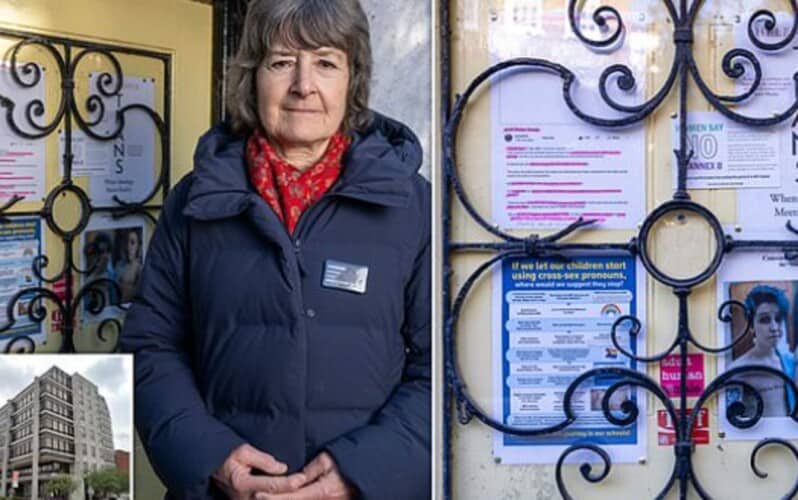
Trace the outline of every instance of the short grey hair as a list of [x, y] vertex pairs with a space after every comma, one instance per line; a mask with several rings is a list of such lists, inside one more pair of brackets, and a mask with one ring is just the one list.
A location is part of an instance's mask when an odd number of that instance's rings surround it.
[[233, 131], [246, 136], [260, 126], [257, 107], [256, 74], [259, 66], [274, 44], [279, 43], [295, 48], [313, 49], [325, 46], [334, 47], [347, 53], [350, 77], [348, 86], [346, 111], [343, 123], [344, 131], [363, 130], [372, 122], [372, 114], [368, 107], [372, 62], [368, 20], [358, 0], [250, 0], [248, 7], [239, 48], [230, 68], [229, 79], [228, 110]]

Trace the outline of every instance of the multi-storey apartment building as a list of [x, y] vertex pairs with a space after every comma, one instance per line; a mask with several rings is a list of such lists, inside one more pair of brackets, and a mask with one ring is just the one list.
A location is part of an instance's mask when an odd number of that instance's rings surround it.
[[109, 411], [105, 399], [98, 392], [97, 386], [78, 373], [71, 375], [53, 366], [0, 408], [0, 459], [2, 463], [2, 474], [0, 478], [0, 493], [34, 499], [44, 496], [44, 486], [47, 481], [60, 474], [71, 474], [79, 485], [71, 498], [82, 499], [85, 495], [83, 479], [88, 473], [115, 464], [114, 457], [113, 436]]

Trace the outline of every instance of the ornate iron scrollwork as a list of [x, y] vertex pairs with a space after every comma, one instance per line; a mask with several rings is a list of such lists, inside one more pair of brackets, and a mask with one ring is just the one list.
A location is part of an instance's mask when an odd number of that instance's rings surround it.
[[[41, 210], [13, 210], [25, 198], [14, 194], [0, 209], [0, 228], [22, 217], [39, 217], [63, 244], [63, 262], [58, 270], [46, 271], [51, 259], [45, 253], [32, 257], [31, 270], [36, 279], [49, 286], [24, 288], [15, 293], [6, 305], [6, 319], [0, 327], [0, 333], [9, 331], [18, 320], [18, 302], [28, 301], [27, 320], [40, 325], [48, 318], [48, 310], [57, 311], [60, 319], [60, 352], [75, 352], [75, 338], [78, 333], [77, 320], [82, 311], [98, 315], [108, 308], [115, 308], [122, 314], [127, 307], [111, 297], [121, 297], [118, 283], [108, 278], [91, 279], [98, 262], [81, 269], [73, 247], [76, 240], [86, 230], [92, 215], [105, 214], [115, 219], [135, 215], [141, 215], [154, 224], [161, 204], [155, 200], [159, 194], [165, 198], [169, 188], [171, 69], [171, 58], [169, 54], [114, 45], [0, 29], [0, 37], [19, 40], [8, 52], [8, 69], [13, 83], [20, 88], [30, 89], [38, 85], [44, 78], [40, 66], [32, 62], [20, 62], [23, 50], [34, 48], [41, 49], [57, 70], [49, 73], [59, 81], [58, 105], [48, 122], [44, 122], [46, 103], [39, 99], [16, 103], [11, 97], [0, 94], [0, 107], [5, 108], [5, 121], [12, 133], [21, 138], [31, 140], [53, 138], [56, 130], [63, 129], [63, 175], [60, 181], [46, 196]], [[74, 134], [78, 131], [93, 140], [107, 142], [119, 138], [125, 131], [127, 115], [140, 113], [149, 119], [160, 143], [160, 163], [151, 190], [141, 199], [122, 199], [115, 194], [111, 205], [95, 204], [85, 189], [73, 181], [74, 150], [73, 145]], [[108, 119], [105, 99], [119, 97], [123, 89], [124, 71], [118, 55], [133, 56], [159, 61], [163, 69], [163, 114], [143, 104], [128, 104], [118, 109], [113, 116], [113, 129], [109, 132], [99, 132], [96, 127]], [[88, 89], [88, 98], [81, 104], [76, 97], [78, 67], [91, 56], [103, 60], [112, 70], [97, 74], [94, 89]], [[56, 200], [67, 195], [75, 197], [78, 202], [78, 221], [69, 228], [58, 224], [55, 207]], [[110, 350], [116, 350], [121, 323], [117, 317], [107, 317], [100, 320], [93, 334], [101, 341], [110, 344]], [[37, 345], [28, 335], [17, 335], [6, 343], [6, 352], [33, 352]], [[63, 294], [55, 293], [51, 287], [60, 281], [64, 286]], [[84, 277], [85, 284], [76, 289], [78, 277]], [[14, 112], [19, 108], [25, 111], [20, 115]]]
[[[675, 54], [664, 84], [647, 101], [633, 105], [623, 104], [610, 96], [609, 87], [614, 83], [621, 92], [631, 92], [637, 83], [630, 67], [616, 63], [603, 70], [598, 81], [599, 96], [609, 108], [624, 115], [619, 118], [597, 117], [579, 108], [571, 93], [577, 76], [558, 62], [532, 58], [516, 58], [499, 62], [477, 75], [449, 109], [447, 100], [442, 108], [445, 124], [442, 138], [445, 186], [443, 190], [444, 312], [444, 361], [447, 386], [444, 397], [444, 494], [450, 499], [449, 428], [452, 402], [463, 425], [474, 418], [498, 431], [519, 436], [537, 436], [563, 430], [576, 420], [572, 402], [576, 390], [583, 381], [612, 372], [617, 381], [607, 390], [600, 404], [606, 421], [619, 427], [634, 423], [639, 410], [632, 398], [622, 402], [620, 414], [610, 411], [609, 398], [622, 387], [640, 387], [660, 401], [674, 423], [676, 435], [673, 470], [656, 498], [664, 498], [675, 486], [683, 500], [691, 486], [702, 499], [710, 496], [696, 475], [692, 464], [693, 432], [699, 414], [708, 399], [733, 384], [746, 388], [754, 395], [752, 400], [730, 403], [725, 411], [730, 424], [743, 430], [756, 424], [763, 416], [763, 397], [749, 384], [739, 379], [742, 374], [757, 373], [779, 378], [787, 391], [798, 391], [795, 382], [778, 370], [764, 366], [745, 366], [729, 369], [709, 383], [692, 407], [688, 407], [686, 390], [688, 347], [710, 354], [727, 353], [746, 337], [742, 334], [725, 346], [707, 346], [698, 341], [688, 325], [688, 299], [691, 289], [713, 277], [727, 254], [738, 250], [782, 250], [788, 258], [798, 255], [798, 241], [736, 240], [726, 233], [715, 215], [706, 207], [690, 199], [687, 189], [687, 167], [693, 153], [687, 139], [687, 104], [690, 79], [713, 108], [731, 120], [752, 127], [766, 127], [784, 122], [798, 112], [798, 72], [793, 76], [796, 87], [795, 100], [783, 110], [766, 117], [746, 116], [728, 106], [752, 98], [762, 82], [762, 67], [755, 53], [736, 47], [723, 55], [720, 68], [727, 77], [736, 81], [752, 70], [752, 84], [737, 95], [721, 95], [712, 90], [702, 77], [693, 55], [694, 25], [703, 2], [662, 0], [672, 24]], [[675, 150], [677, 179], [673, 197], [647, 215], [636, 237], [621, 243], [571, 243], [561, 240], [592, 222], [580, 220], [553, 236], [531, 235], [525, 239], [506, 233], [483, 217], [471, 202], [457, 172], [457, 134], [470, 98], [485, 81], [509, 69], [549, 73], [562, 79], [562, 97], [569, 110], [582, 121], [600, 127], [619, 127], [638, 123], [651, 115], [678, 85], [679, 147]], [[526, 256], [538, 258], [563, 257], [610, 250], [638, 257], [650, 276], [673, 290], [678, 302], [678, 327], [672, 343], [664, 351], [642, 357], [622, 344], [617, 331], [624, 324], [633, 339], [643, 326], [638, 318], [626, 315], [617, 319], [610, 333], [612, 344], [626, 358], [642, 363], [659, 362], [672, 353], [680, 357], [681, 388], [677, 406], [660, 386], [645, 374], [626, 368], [596, 368], [578, 375], [568, 387], [563, 398], [562, 419], [555, 424], [539, 428], [512, 426], [493, 418], [476, 403], [470, 395], [457, 356], [458, 320], [467, 296], [479, 278], [495, 265], [507, 259]], [[648, 249], [648, 237], [658, 219], [675, 212], [688, 212], [706, 222], [714, 238], [715, 251], [706, 268], [690, 277], [672, 276], [657, 267]], [[592, 20], [604, 34], [602, 39], [589, 38], [579, 29], [579, 0], [569, 0], [567, 14], [572, 33], [585, 45], [601, 51], [612, 50], [623, 43], [625, 27], [620, 12], [604, 5], [593, 12]], [[499, 242], [451, 242], [449, 186], [464, 209], [479, 226], [499, 238]], [[582, 477], [588, 482], [600, 482], [610, 474], [611, 458], [599, 445], [579, 444], [566, 448], [555, 468], [557, 489], [566, 500], [572, 498], [563, 480], [562, 471], [566, 458], [578, 450], [593, 452], [600, 460], [598, 473], [587, 462], [580, 467]], [[788, 0], [793, 24], [786, 38], [773, 43], [760, 40], [754, 27], [761, 23], [767, 31], [776, 28], [776, 15], [766, 9], [755, 12], [748, 23], [749, 40], [761, 51], [777, 51], [787, 46], [798, 31], [798, 3]], [[493, 253], [467, 277], [449, 304], [452, 255], [464, 251]], [[444, 100], [449, 96], [449, 13], [446, 1], [441, 4]], [[738, 307], [746, 317], [745, 333], [751, 330], [753, 313], [742, 302], [732, 300], [719, 304], [718, 320], [731, 323], [731, 310]], [[781, 439], [761, 440], [751, 452], [751, 470], [759, 477], [767, 476], [755, 463], [761, 449], [770, 445], [784, 446], [798, 459], [798, 448]], [[798, 481], [785, 498], [790, 498], [798, 492]], [[798, 421], [795, 407], [788, 416]]]

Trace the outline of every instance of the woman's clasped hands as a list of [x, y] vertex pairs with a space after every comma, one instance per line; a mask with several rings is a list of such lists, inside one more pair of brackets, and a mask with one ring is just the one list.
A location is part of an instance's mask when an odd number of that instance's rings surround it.
[[215, 481], [230, 499], [235, 500], [253, 499], [262, 500], [348, 500], [354, 498], [354, 491], [341, 476], [333, 459], [327, 452], [322, 452], [312, 460], [299, 472], [286, 475], [287, 465], [278, 461], [268, 453], [263, 452], [248, 444], [243, 444], [232, 452], [213, 476]]

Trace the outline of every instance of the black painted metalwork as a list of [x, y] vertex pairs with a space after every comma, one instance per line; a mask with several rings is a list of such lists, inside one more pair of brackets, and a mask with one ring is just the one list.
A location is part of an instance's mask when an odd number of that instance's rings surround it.
[[248, 0], [213, 0], [213, 22], [214, 26], [213, 39], [213, 69], [212, 122], [217, 123], [225, 120], [227, 116], [225, 101], [227, 94], [228, 70], [230, 61], [237, 51], [241, 36]]
[[[450, 115], [451, 90], [450, 71], [450, 40], [449, 1], [439, 1], [438, 24], [440, 30], [438, 41], [440, 48], [441, 70], [440, 94], [441, 98], [440, 107], [440, 115], [441, 123], [447, 123]], [[447, 389], [449, 385], [449, 371], [448, 364], [444, 363], [442, 377], [444, 389], [442, 397], [443, 428], [442, 433], [443, 452], [442, 469], [442, 493], [444, 498], [448, 499], [452, 497], [451, 466], [451, 425], [453, 400], [451, 391]], [[450, 259], [446, 258], [442, 261], [441, 306], [444, 318], [451, 318], [450, 296], [452, 269]], [[442, 209], [441, 241], [442, 247], [442, 255], [448, 256], [452, 250], [450, 246], [451, 232], [451, 220], [449, 207]], [[450, 196], [450, 189], [445, 172], [439, 177], [441, 200], [448, 200]], [[445, 144], [442, 139], [441, 150]]]
[[[135, 215], [143, 216], [153, 224], [170, 186], [171, 55], [160, 52], [0, 28], [0, 37], [16, 41], [7, 54], [8, 69], [13, 83], [20, 88], [32, 88], [41, 82], [43, 75], [40, 66], [32, 62], [20, 62], [24, 50], [39, 49], [56, 68], [48, 74], [58, 78], [59, 86], [58, 105], [49, 122], [43, 124], [47, 104], [38, 98], [27, 102], [15, 102], [11, 97], [0, 94], [0, 112], [12, 133], [24, 139], [49, 139], [60, 129], [63, 134], [63, 175], [57, 185], [48, 192], [39, 210], [13, 210], [20, 201], [33, 201], [14, 195], [0, 209], [0, 228], [22, 217], [39, 217], [63, 244], [63, 265], [51, 274], [44, 273], [51, 261], [46, 254], [36, 255], [31, 262], [32, 274], [45, 285], [20, 289], [8, 301], [0, 333], [8, 332], [18, 321], [17, 306], [20, 301], [28, 301], [27, 316], [30, 321], [41, 324], [47, 319], [49, 310], [58, 311], [61, 343], [58, 352], [76, 352], [75, 336], [93, 334], [78, 331], [77, 319], [82, 310], [97, 315], [109, 307], [124, 312], [126, 305], [109, 301], [108, 289], [113, 291], [109, 296], [121, 297], [119, 286], [113, 279], [90, 277], [95, 268], [81, 269], [76, 261], [74, 244], [86, 228], [93, 214], [106, 214], [115, 219]], [[151, 191], [141, 199], [122, 199], [115, 195], [112, 205], [94, 204], [86, 191], [73, 181], [74, 148], [74, 133], [78, 131], [97, 141], [114, 141], [126, 131], [126, 117], [139, 113], [149, 118], [160, 141], [160, 168]], [[124, 74], [117, 55], [134, 56], [161, 62], [163, 70], [161, 113], [141, 104], [125, 105], [114, 114], [115, 128], [109, 133], [100, 132], [97, 127], [106, 116], [105, 99], [121, 96]], [[90, 56], [104, 60], [112, 71], [99, 73], [94, 89], [88, 89], [89, 97], [82, 104], [76, 97], [76, 75], [80, 64]], [[69, 228], [58, 224], [55, 202], [68, 196], [76, 198], [79, 207], [78, 220]], [[115, 316], [100, 320], [94, 333], [103, 343], [115, 338], [110, 348], [116, 351], [120, 322]], [[16, 335], [6, 345], [5, 352], [32, 352], [37, 348], [35, 343], [28, 335]], [[63, 294], [56, 293], [52, 286], [60, 282], [64, 287]], [[78, 289], [76, 279], [84, 275], [87, 282]], [[25, 110], [21, 122], [15, 112], [18, 107]]]
[[[728, 370], [711, 381], [691, 408], [687, 399], [687, 357], [689, 348], [712, 354], [727, 353], [751, 332], [753, 311], [738, 301], [728, 300], [718, 307], [718, 320], [731, 323], [731, 310], [738, 307], [747, 319], [746, 332], [726, 346], [705, 346], [695, 338], [688, 324], [688, 298], [692, 289], [714, 276], [726, 254], [735, 251], [783, 251], [788, 259], [798, 258], [798, 241], [736, 240], [726, 232], [710, 209], [691, 200], [687, 188], [687, 167], [693, 153], [687, 141], [687, 105], [690, 80], [712, 107], [731, 120], [752, 127], [766, 127], [784, 122], [798, 112], [798, 72], [793, 76], [796, 86], [796, 98], [787, 108], [767, 117], [749, 117], [729, 107], [752, 97], [761, 84], [762, 68], [754, 52], [736, 48], [723, 55], [721, 68], [727, 77], [735, 80], [752, 71], [752, 85], [739, 95], [721, 95], [712, 90], [703, 79], [693, 55], [694, 24], [704, 0], [661, 1], [673, 25], [674, 57], [663, 86], [642, 104], [630, 105], [619, 103], [608, 91], [613, 82], [622, 93], [635, 89], [635, 78], [630, 67], [616, 63], [604, 69], [597, 86], [602, 100], [608, 107], [623, 114], [619, 119], [594, 116], [581, 109], [571, 95], [576, 75], [561, 63], [541, 59], [517, 58], [500, 62], [479, 73], [455, 100], [450, 112], [450, 32], [448, 2], [440, 2], [441, 35], [443, 146], [443, 283], [444, 375], [447, 382], [444, 392], [444, 498], [451, 498], [451, 400], [455, 405], [459, 422], [465, 425], [474, 418], [497, 431], [520, 436], [538, 436], [567, 428], [577, 418], [571, 401], [578, 386], [586, 380], [611, 373], [617, 381], [605, 392], [601, 411], [608, 422], [621, 427], [635, 422], [639, 409], [632, 397], [621, 405], [621, 412], [610, 411], [609, 397], [623, 387], [642, 388], [660, 401], [674, 423], [676, 438], [673, 470], [655, 498], [662, 498], [678, 487], [679, 498], [685, 499], [691, 487], [702, 499], [710, 496], [696, 475], [692, 462], [692, 432], [701, 409], [709, 399], [734, 383], [754, 393], [753, 402], [737, 401], [727, 406], [726, 415], [730, 423], [740, 429], [750, 428], [762, 418], [764, 402], [751, 385], [739, 379], [741, 374], [757, 373], [782, 379], [787, 390], [798, 391], [794, 382], [782, 372], [765, 366], [742, 366]], [[593, 221], [579, 220], [557, 233], [543, 237], [535, 234], [522, 238], [504, 232], [481, 215], [469, 199], [457, 169], [457, 132], [471, 97], [486, 80], [511, 76], [519, 71], [545, 72], [561, 78], [563, 101], [575, 116], [596, 127], [621, 127], [639, 123], [653, 113], [673, 90], [678, 87], [679, 147], [674, 151], [678, 178], [672, 199], [655, 208], [645, 219], [636, 237], [626, 242], [572, 243], [562, 241], [576, 231], [584, 231]], [[639, 356], [624, 346], [617, 332], [622, 326], [633, 341], [644, 325], [634, 316], [618, 317], [611, 331], [612, 344], [626, 357], [640, 363], [658, 362], [670, 354], [677, 354], [681, 360], [678, 404], [674, 404], [659, 383], [639, 371], [623, 368], [596, 368], [580, 374], [568, 387], [563, 398], [562, 421], [544, 428], [515, 427], [496, 420], [472, 399], [457, 358], [458, 320], [469, 291], [486, 272], [508, 258], [559, 258], [610, 251], [637, 256], [652, 277], [672, 289], [678, 301], [678, 328], [668, 349], [650, 356]], [[648, 237], [657, 222], [670, 214], [688, 212], [706, 222], [714, 236], [715, 252], [705, 269], [691, 277], [672, 276], [658, 268], [649, 254]], [[572, 32], [584, 44], [597, 51], [611, 51], [623, 44], [625, 26], [621, 15], [614, 7], [600, 6], [591, 15], [603, 38], [590, 39], [578, 28], [582, 4], [579, 0], [568, 0], [568, 18]], [[562, 476], [565, 458], [580, 449], [594, 453], [602, 465], [597, 473], [588, 462], [579, 469], [584, 480], [596, 483], [608, 477], [612, 464], [609, 456], [599, 445], [581, 444], [566, 448], [555, 467], [557, 488], [564, 498], [571, 499]], [[793, 23], [786, 38], [774, 43], [762, 42], [754, 28], [760, 23], [767, 31], [776, 28], [776, 16], [769, 10], [754, 12], [747, 27], [750, 40], [762, 52], [786, 48], [798, 30], [798, 5], [795, 0], [787, 0]], [[500, 241], [474, 242], [451, 242], [452, 193], [473, 221]], [[450, 294], [453, 255], [459, 252], [482, 252], [492, 254], [466, 278], [452, 302]], [[767, 477], [755, 464], [761, 448], [780, 445], [798, 459], [798, 449], [788, 441], [776, 438], [761, 440], [751, 452], [750, 467], [758, 477]], [[798, 480], [785, 497], [792, 498], [798, 491]], [[798, 410], [793, 408], [789, 417], [798, 423]], [[788, 222], [787, 228], [798, 234]]]

